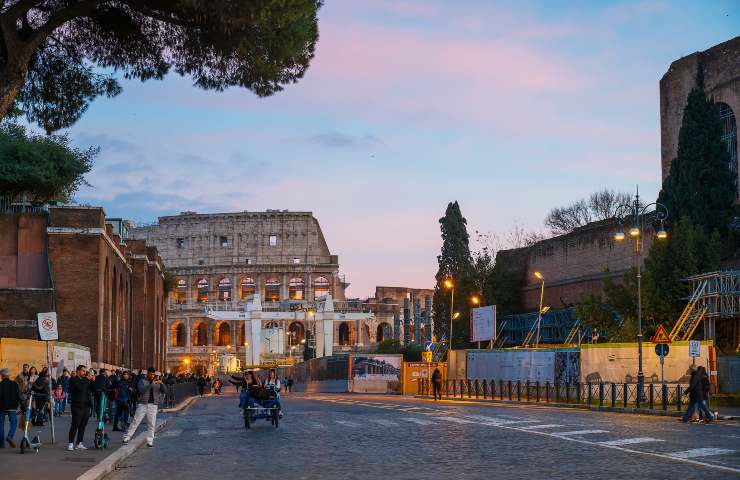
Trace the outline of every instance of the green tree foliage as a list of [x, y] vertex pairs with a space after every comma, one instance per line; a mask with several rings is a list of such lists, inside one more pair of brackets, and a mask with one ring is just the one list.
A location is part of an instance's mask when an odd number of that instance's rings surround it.
[[577, 316], [583, 324], [591, 329], [594, 337], [600, 341], [604, 341], [610, 333], [613, 334], [618, 330], [619, 326], [618, 319], [612, 310], [602, 299], [600, 295], [589, 294], [583, 298], [576, 304], [575, 311]]
[[689, 92], [678, 140], [677, 157], [672, 160], [669, 173], [664, 182], [658, 201], [666, 205], [672, 218], [680, 218], [687, 217], [690, 222], [701, 227], [707, 234], [717, 230], [725, 236], [734, 213], [734, 202], [736, 198], [737, 186], [729, 167], [730, 157], [721, 139], [722, 130], [717, 105], [707, 99], [702, 89], [696, 88]]
[[418, 362], [422, 360], [423, 345], [411, 344], [404, 348], [402, 347], [400, 343], [394, 339], [388, 339], [390, 340], [385, 340], [377, 344], [375, 351], [375, 353], [382, 354], [403, 354], [403, 360], [407, 362]]
[[45, 136], [29, 134], [21, 126], [6, 122], [0, 124], [0, 192], [13, 198], [42, 202], [53, 200], [68, 201], [80, 186], [86, 184], [83, 176], [91, 170], [93, 160], [98, 151], [95, 147], [83, 151], [72, 147], [67, 136]]
[[147, 80], [161, 79], [171, 70], [191, 77], [197, 87], [219, 91], [235, 86], [247, 88], [259, 96], [269, 96], [302, 77], [313, 57], [318, 36], [317, 15], [322, 0], [262, 0], [256, 1], [202, 0], [0, 0], [0, 120], [16, 105], [31, 121], [37, 122], [48, 132], [69, 126], [77, 120], [96, 96], [116, 96], [121, 90], [116, 78]]
[[527, 258], [530, 250], [528, 246], [516, 249], [499, 251], [496, 256], [496, 260], [489, 279], [486, 285], [486, 298], [492, 300], [488, 303], [493, 303], [497, 305], [498, 316], [522, 311], [522, 306], [520, 290], [526, 284], [527, 266]]
[[[467, 231], [466, 221], [461, 212], [458, 202], [454, 201], [448, 204], [445, 214], [439, 221], [441, 229], [442, 244], [441, 253], [438, 257], [438, 269], [433, 300], [433, 312], [435, 320], [436, 335], [440, 338], [443, 334], [449, 338], [449, 331], [451, 312], [460, 313], [459, 317], [453, 322], [453, 347], [458, 348], [469, 343], [469, 323], [470, 297], [480, 294], [476, 289], [473, 262], [469, 246], [469, 235]], [[450, 305], [451, 298], [450, 289], [446, 288], [444, 282], [449, 279], [454, 285], [454, 306]]]

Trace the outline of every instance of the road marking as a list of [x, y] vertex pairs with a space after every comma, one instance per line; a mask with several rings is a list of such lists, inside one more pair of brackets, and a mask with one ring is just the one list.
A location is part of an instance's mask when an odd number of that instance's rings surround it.
[[519, 427], [523, 430], [537, 430], [542, 429], [557, 428], [562, 427], [565, 425], [555, 424], [545, 424], [541, 425], [535, 425]]
[[428, 420], [419, 419], [414, 417], [409, 417], [407, 418], [402, 418], [402, 420], [426, 426], [434, 424], [435, 423]]
[[160, 438], [162, 438], [175, 437], [180, 435], [183, 433], [183, 429], [174, 429], [172, 430], [167, 430], [163, 433], [157, 436]]
[[533, 423], [539, 423], [539, 420], [515, 420], [505, 419], [500, 417], [480, 415], [469, 415], [468, 418], [472, 418], [480, 421], [484, 424], [490, 426], [508, 425], [512, 424]]
[[689, 459], [697, 457], [703, 457], [708, 456], [721, 455], [735, 452], [735, 450], [726, 449], [718, 448], [698, 448], [680, 452], [669, 453], [668, 456], [679, 459]]
[[628, 445], [644, 443], [655, 442], [663, 442], [664, 440], [654, 438], [650, 437], [638, 437], [634, 438], [627, 438], [602, 442], [598, 442], [602, 445], [618, 446], [623, 445]]
[[315, 429], [327, 429], [327, 426], [323, 424], [319, 423], [311, 423], [310, 426]]
[[608, 431], [604, 430], [575, 430], [577, 431], [557, 432], [553, 432], [552, 435], [557, 436], [582, 435], [591, 434], [604, 433], [608, 433]]
[[198, 432], [199, 435], [213, 435], [219, 432], [217, 430], [209, 429], [199, 429]]
[[389, 420], [383, 419], [371, 419], [371, 421], [380, 425], [389, 427], [398, 426], [398, 423]]
[[345, 420], [335, 420], [335, 422], [344, 426], [349, 427], [355, 428], [360, 426], [360, 424], [351, 421]]
[[454, 423], [465, 424], [475, 424], [479, 422], [477, 422], [460, 418], [448, 416], [439, 416], [438, 419], [443, 420], [449, 421]]

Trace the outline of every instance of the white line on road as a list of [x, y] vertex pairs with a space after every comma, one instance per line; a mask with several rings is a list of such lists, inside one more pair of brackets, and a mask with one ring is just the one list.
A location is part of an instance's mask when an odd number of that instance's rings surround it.
[[679, 459], [690, 459], [692, 458], [726, 454], [735, 452], [735, 450], [726, 449], [718, 448], [698, 448], [685, 451], [670, 453], [669, 452], [668, 456]]
[[484, 424], [490, 426], [494, 426], [515, 424], [532, 423], [539, 423], [539, 420], [511, 420], [493, 416], [477, 415], [470, 415], [466, 417], [478, 420]]
[[609, 433], [605, 430], [575, 430], [577, 431], [557, 432], [553, 432], [552, 435], [557, 436], [564, 436], [593, 434], [604, 433]]
[[160, 438], [162, 438], [175, 437], [180, 435], [183, 433], [183, 429], [174, 429], [172, 430], [167, 430], [163, 433], [157, 436]]
[[439, 416], [438, 419], [448, 421], [455, 423], [464, 424], [475, 424], [479, 422], [477, 422], [470, 420], [463, 419], [455, 417], [447, 416]]
[[199, 429], [198, 432], [199, 435], [213, 435], [217, 433], [218, 433], [218, 431], [213, 429]]
[[426, 426], [434, 424], [434, 422], [428, 420], [420, 419], [413, 417], [409, 417], [407, 418], [403, 418], [402, 420]]
[[599, 442], [600, 444], [613, 446], [628, 445], [644, 443], [657, 442], [663, 442], [664, 440], [654, 438], [650, 437], [637, 437], [635, 438], [627, 438], [603, 442]]
[[311, 428], [318, 429], [323, 429], [321, 430], [327, 429], [327, 426], [323, 424], [319, 423], [311, 423], [310, 426]]
[[383, 419], [371, 419], [371, 421], [378, 424], [383, 426], [390, 427], [398, 426], [398, 423], [389, 420]]
[[557, 428], [562, 427], [565, 425], [555, 424], [545, 424], [541, 425], [536, 425], [519, 427], [523, 430], [537, 430], [542, 429]]
[[360, 424], [351, 421], [343, 420], [335, 420], [335, 422], [339, 424], [344, 426], [349, 427], [355, 428], [360, 426]]

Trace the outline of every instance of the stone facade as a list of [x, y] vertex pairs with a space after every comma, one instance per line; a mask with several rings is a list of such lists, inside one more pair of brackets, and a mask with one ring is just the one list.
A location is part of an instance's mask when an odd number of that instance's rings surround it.
[[[226, 354], [243, 358], [247, 351], [243, 320], [208, 317], [206, 307], [214, 311], [244, 312], [248, 303], [258, 296], [263, 310], [305, 312], [327, 296], [338, 304], [344, 302], [347, 283], [339, 275], [339, 259], [329, 249], [317, 219], [309, 212], [268, 210], [264, 212], [244, 212], [205, 214], [189, 212], [159, 218], [158, 225], [133, 227], [132, 236], [157, 247], [173, 277], [173, 287], [168, 305], [168, 367], [175, 369], [187, 365], [209, 368], [215, 360]], [[333, 338], [346, 340], [348, 334], [351, 345], [365, 344], [361, 336], [368, 331], [365, 327], [350, 324]], [[297, 337], [305, 334], [307, 325], [298, 322], [289, 338], [301, 352], [303, 347]], [[286, 334], [291, 325], [282, 325]]]
[[[150, 247], [142, 255], [140, 246], [134, 249], [106, 221], [102, 208], [80, 207], [52, 207], [32, 213], [0, 213], [0, 220], [6, 228], [0, 231], [1, 271], [8, 273], [16, 265], [28, 265], [32, 272], [25, 275], [2, 275], [0, 281], [0, 335], [22, 338], [36, 338], [36, 312], [57, 311], [60, 340], [88, 346], [95, 366], [121, 366], [131, 368], [164, 367], [164, 338], [166, 326], [164, 279], [161, 261], [156, 250]], [[145, 271], [148, 277], [147, 285], [134, 275], [134, 271]]]
[[731, 167], [736, 173], [740, 171], [738, 166], [737, 131], [736, 117], [740, 111], [740, 36], [701, 52], [696, 52], [673, 62], [660, 81], [661, 154], [662, 179], [665, 179], [669, 172], [671, 161], [676, 157], [680, 127], [689, 92], [698, 85], [699, 78], [703, 78], [703, 87], [706, 95], [722, 106], [720, 114], [723, 118], [724, 132], [723, 137], [727, 143], [732, 159]]

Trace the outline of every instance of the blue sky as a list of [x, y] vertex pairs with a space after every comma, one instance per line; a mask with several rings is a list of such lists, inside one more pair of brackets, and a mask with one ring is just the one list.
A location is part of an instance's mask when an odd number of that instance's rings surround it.
[[320, 13], [320, 38], [315, 58], [304, 79], [272, 97], [260, 100], [246, 90], [232, 89], [219, 94], [192, 88], [190, 79], [172, 75], [161, 81], [123, 81], [124, 93], [113, 99], [99, 99], [68, 133], [79, 146], [99, 145], [102, 150], [88, 179], [92, 186], [79, 192], [77, 201], [103, 206], [107, 214], [145, 221], [187, 210], [206, 212], [274, 209], [309, 210], [319, 219], [331, 250], [340, 256], [341, 269], [351, 283], [350, 296], [371, 296], [375, 285], [432, 286], [440, 244], [438, 220], [450, 200], [459, 200], [470, 229], [501, 234], [519, 225], [531, 230], [543, 230], [542, 221], [548, 210], [605, 187], [632, 192], [637, 184], [647, 196], [656, 197], [660, 180], [660, 149], [658, 81], [675, 59], [740, 35], [740, 1], [535, 2], [510, 1], [327, 1]]

